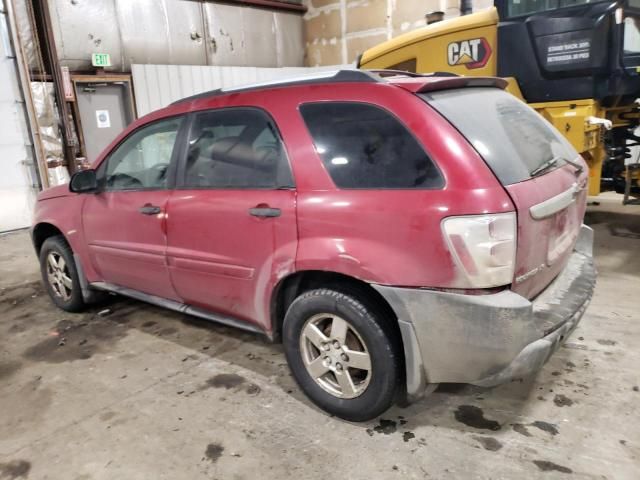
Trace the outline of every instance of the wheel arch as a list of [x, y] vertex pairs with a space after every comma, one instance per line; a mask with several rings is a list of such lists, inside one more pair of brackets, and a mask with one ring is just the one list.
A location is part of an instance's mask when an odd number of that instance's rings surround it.
[[32, 241], [37, 254], [39, 255], [43, 244], [48, 238], [59, 235], [63, 237], [68, 245], [69, 243], [64, 234], [58, 227], [51, 223], [47, 222], [40, 222], [33, 227], [32, 232]]
[[272, 293], [270, 311], [273, 339], [280, 342], [283, 323], [287, 309], [295, 299], [304, 292], [318, 288], [330, 288], [344, 293], [356, 295], [362, 297], [365, 301], [382, 310], [387, 318], [392, 321], [392, 325], [401, 342], [401, 337], [396, 315], [391, 306], [381, 294], [368, 283], [355, 277], [332, 271], [316, 270], [306, 270], [292, 273], [279, 281]]

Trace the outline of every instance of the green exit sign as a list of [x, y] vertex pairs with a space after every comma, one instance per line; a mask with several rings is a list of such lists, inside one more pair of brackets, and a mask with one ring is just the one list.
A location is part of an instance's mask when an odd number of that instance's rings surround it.
[[110, 55], [105, 53], [93, 53], [92, 56], [92, 65], [95, 67], [107, 67], [111, 66]]

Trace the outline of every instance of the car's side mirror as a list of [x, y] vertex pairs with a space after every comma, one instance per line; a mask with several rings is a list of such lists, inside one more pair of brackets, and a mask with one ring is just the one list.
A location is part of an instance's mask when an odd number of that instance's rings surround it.
[[83, 170], [75, 173], [71, 178], [69, 185], [69, 191], [76, 193], [87, 193], [96, 192], [98, 188], [97, 176], [95, 170], [90, 169], [88, 170]]

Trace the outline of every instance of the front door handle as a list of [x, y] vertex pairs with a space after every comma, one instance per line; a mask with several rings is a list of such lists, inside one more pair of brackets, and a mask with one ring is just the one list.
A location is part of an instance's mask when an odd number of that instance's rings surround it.
[[280, 217], [282, 211], [278, 208], [273, 208], [265, 206], [256, 206], [258, 207], [250, 208], [249, 211], [250, 215], [257, 217], [266, 218]]
[[161, 207], [152, 205], [150, 204], [146, 204], [138, 209], [141, 214], [148, 215], [155, 215], [161, 213], [162, 211]]

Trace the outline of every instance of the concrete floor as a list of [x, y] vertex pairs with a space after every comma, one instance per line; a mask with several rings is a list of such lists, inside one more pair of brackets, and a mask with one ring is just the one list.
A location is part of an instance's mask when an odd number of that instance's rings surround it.
[[0, 236], [0, 479], [225, 479], [298, 477], [307, 479], [438, 478], [561, 478], [640, 479], [640, 314], [640, 207], [620, 207], [618, 196], [604, 196], [599, 206], [590, 206], [587, 221], [596, 229], [597, 259], [600, 275], [596, 295], [580, 327], [535, 379], [491, 389], [445, 384], [432, 396], [405, 409], [395, 407], [379, 419], [365, 424], [352, 424], [329, 417], [310, 404], [292, 381], [280, 346], [267, 344], [257, 337], [128, 300], [113, 299], [108, 316], [99, 316], [99, 308], [85, 314], [67, 314], [53, 307], [39, 284], [37, 265], [26, 232]]

